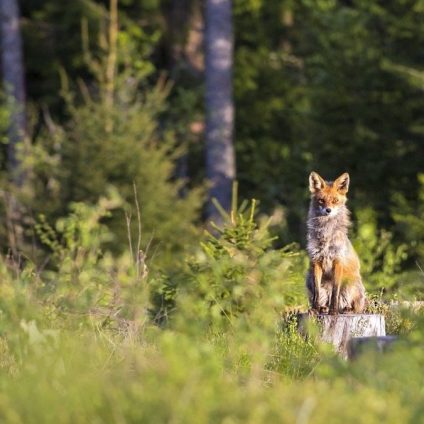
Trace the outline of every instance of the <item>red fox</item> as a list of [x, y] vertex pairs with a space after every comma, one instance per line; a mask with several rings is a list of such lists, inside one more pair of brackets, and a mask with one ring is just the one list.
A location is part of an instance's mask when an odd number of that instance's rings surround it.
[[345, 204], [347, 200], [350, 178], [348, 173], [344, 173], [333, 182], [324, 181], [316, 172], [311, 172], [309, 179], [309, 186], [311, 194], [311, 199], [307, 223], [307, 250], [310, 260], [310, 268], [307, 275], [306, 284], [312, 310], [319, 313], [328, 313], [332, 314], [353, 312], [360, 313], [365, 309], [365, 292], [360, 273], [360, 265], [358, 257], [348, 237], [348, 228], [350, 224], [349, 212]]

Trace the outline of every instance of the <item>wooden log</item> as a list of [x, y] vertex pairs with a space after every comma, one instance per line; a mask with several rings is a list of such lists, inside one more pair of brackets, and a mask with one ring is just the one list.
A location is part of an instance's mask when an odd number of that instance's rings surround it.
[[378, 337], [354, 337], [349, 340], [347, 346], [347, 353], [350, 360], [357, 358], [360, 354], [371, 350], [376, 352], [383, 353], [389, 349], [399, 338], [396, 336], [382, 336]]
[[328, 315], [326, 314], [312, 315], [305, 313], [299, 315], [298, 319], [299, 329], [303, 334], [308, 334], [308, 324], [311, 320], [316, 320], [319, 330], [319, 334], [322, 341], [332, 344], [337, 352], [345, 358], [348, 357], [347, 345], [350, 339], [356, 337], [385, 336], [385, 320], [383, 315], [375, 314], [350, 314]]

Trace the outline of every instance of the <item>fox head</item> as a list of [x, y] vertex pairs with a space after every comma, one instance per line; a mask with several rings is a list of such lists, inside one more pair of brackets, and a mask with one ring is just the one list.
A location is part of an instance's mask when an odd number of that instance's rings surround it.
[[327, 216], [329, 217], [337, 215], [344, 206], [347, 200], [346, 194], [347, 194], [349, 186], [350, 178], [348, 173], [344, 173], [333, 182], [325, 181], [317, 172], [312, 172], [309, 177], [309, 186], [311, 194], [311, 207], [317, 216]]

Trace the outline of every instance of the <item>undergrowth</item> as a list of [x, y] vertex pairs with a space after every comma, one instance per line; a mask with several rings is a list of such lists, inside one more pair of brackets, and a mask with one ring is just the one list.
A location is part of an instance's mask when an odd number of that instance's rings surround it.
[[243, 205], [229, 216], [224, 225], [205, 235], [195, 254], [188, 257], [184, 267], [174, 275], [149, 271], [148, 257], [141, 265], [138, 255], [128, 251], [117, 257], [112, 255], [105, 246], [114, 238], [103, 222], [110, 209], [120, 205], [115, 192], [94, 205], [74, 204], [68, 216], [51, 225], [41, 218], [36, 231], [51, 253], [41, 267], [27, 260], [18, 265], [11, 258], [3, 257], [0, 262], [0, 421], [6, 423], [149, 423], [153, 422], [192, 423], [220, 422], [233, 423], [249, 422], [380, 423], [419, 422], [423, 412], [423, 315], [418, 311], [414, 314], [392, 309], [380, 298], [371, 299], [370, 309], [386, 315], [390, 329], [402, 336], [402, 341], [383, 357], [370, 352], [351, 364], [339, 358], [315, 337], [304, 338], [297, 329], [296, 311], [307, 307], [302, 285], [306, 264], [304, 253], [294, 245], [275, 250], [266, 223], [256, 224], [256, 202]]

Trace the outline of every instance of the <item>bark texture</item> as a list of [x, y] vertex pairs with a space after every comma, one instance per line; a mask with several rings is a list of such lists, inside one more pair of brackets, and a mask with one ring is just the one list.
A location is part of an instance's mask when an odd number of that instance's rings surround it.
[[1, 55], [2, 69], [4, 88], [10, 104], [10, 109], [11, 113], [10, 117], [8, 153], [8, 163], [12, 178], [19, 185], [22, 181], [23, 177], [19, 169], [19, 161], [17, 157], [17, 143], [25, 138], [26, 132], [25, 98], [24, 71], [21, 35], [19, 21], [19, 9], [17, 0], [0, 0], [0, 9], [1, 41], [2, 50]]
[[223, 208], [229, 212], [231, 205], [231, 199], [232, 183], [235, 177], [235, 159], [233, 141], [234, 111], [232, 93], [233, 43], [232, 18], [232, 0], [206, 0], [205, 19], [206, 23], [205, 44], [206, 114], [206, 174], [211, 186], [209, 192], [209, 199], [207, 209], [207, 218], [219, 223], [220, 217], [211, 199], [216, 198]]
[[[346, 314], [332, 315], [322, 314], [311, 319], [317, 319], [319, 327], [321, 339], [325, 342], [332, 344], [337, 352], [345, 358], [348, 358], [348, 343], [352, 338], [365, 337], [385, 336], [385, 320], [383, 315], [375, 314]], [[305, 334], [307, 333], [307, 326], [308, 322], [312, 317], [308, 314], [299, 314], [299, 326], [301, 331]]]

